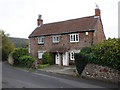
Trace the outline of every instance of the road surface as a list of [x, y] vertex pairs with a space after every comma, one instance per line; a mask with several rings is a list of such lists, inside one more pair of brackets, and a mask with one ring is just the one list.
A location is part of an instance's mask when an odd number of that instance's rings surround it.
[[18, 68], [13, 67], [4, 62], [2, 65], [2, 87], [5, 88], [116, 88], [119, 86], [112, 84], [105, 83], [98, 81], [96, 81], [88, 80], [76, 77], [63, 75], [51, 73], [49, 73], [41, 71], [36, 71], [38, 70], [32, 71], [26, 70]]

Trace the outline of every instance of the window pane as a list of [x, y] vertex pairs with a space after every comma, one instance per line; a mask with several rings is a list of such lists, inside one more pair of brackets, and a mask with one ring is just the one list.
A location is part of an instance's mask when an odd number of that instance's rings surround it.
[[76, 36], [76, 41], [78, 41], [78, 33]]

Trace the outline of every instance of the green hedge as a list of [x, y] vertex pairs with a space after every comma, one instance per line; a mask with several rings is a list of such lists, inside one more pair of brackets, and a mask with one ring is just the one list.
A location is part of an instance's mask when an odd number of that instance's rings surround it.
[[74, 58], [75, 56], [75, 62], [76, 68], [79, 74], [81, 74], [85, 67], [88, 62], [88, 60], [87, 62], [88, 58], [85, 54], [81, 53], [75, 53]]
[[33, 63], [36, 59], [31, 56], [28, 56], [24, 55], [26, 56], [21, 56], [19, 59], [20, 64], [18, 65], [23, 66], [29, 68], [31, 68], [33, 65]]
[[105, 66], [107, 66], [114, 69], [120, 70], [120, 38], [118, 39], [114, 39], [116, 38], [110, 39], [109, 37], [109, 39], [97, 44], [92, 47], [92, 52], [89, 56], [90, 58], [90, 62], [93, 63]]
[[52, 54], [48, 52], [45, 52], [42, 57], [42, 63], [44, 64], [48, 64], [52, 65], [54, 61], [53, 62], [54, 59]]
[[115, 38], [111, 39], [109, 38], [108, 40], [104, 40], [104, 41], [95, 45], [91, 47], [86, 47], [82, 48], [80, 53], [76, 54], [75, 55], [75, 61], [76, 67], [79, 73], [81, 73], [84, 67], [86, 62], [89, 63], [97, 64], [98, 65], [107, 66], [107, 67], [115, 69], [120, 71], [120, 38], [118, 39]]
[[20, 62], [19, 63], [19, 58], [25, 55], [28, 55], [28, 49], [26, 48], [16, 48], [12, 51], [12, 55], [14, 60], [14, 65], [18, 65]]

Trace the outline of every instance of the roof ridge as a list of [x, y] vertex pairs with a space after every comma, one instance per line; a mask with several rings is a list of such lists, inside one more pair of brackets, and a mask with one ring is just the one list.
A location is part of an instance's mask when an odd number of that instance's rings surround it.
[[44, 25], [53, 24], [60, 23], [64, 22], [69, 21], [80, 19], [87, 18], [94, 17], [94, 15], [92, 16], [80, 17], [81, 18], [70, 19], [62, 21], [58, 21], [49, 23], [43, 24]]

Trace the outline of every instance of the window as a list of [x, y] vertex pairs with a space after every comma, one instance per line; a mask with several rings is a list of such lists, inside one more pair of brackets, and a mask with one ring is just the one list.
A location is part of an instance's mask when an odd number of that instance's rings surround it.
[[85, 32], [85, 35], [88, 35], [88, 32]]
[[44, 37], [39, 37], [38, 40], [38, 44], [44, 44]]
[[28, 47], [30, 48], [28, 48], [28, 52], [31, 53], [30, 51], [31, 51], [30, 47], [30, 43]]
[[79, 42], [79, 34], [70, 34], [70, 42]]
[[70, 58], [71, 60], [75, 60], [74, 57], [74, 52], [72, 52], [74, 51], [70, 52]]
[[45, 51], [38, 51], [38, 58], [41, 59], [42, 59], [42, 55], [43, 55]]
[[52, 39], [53, 39], [53, 43], [58, 43], [60, 38], [59, 36], [53, 36]]

